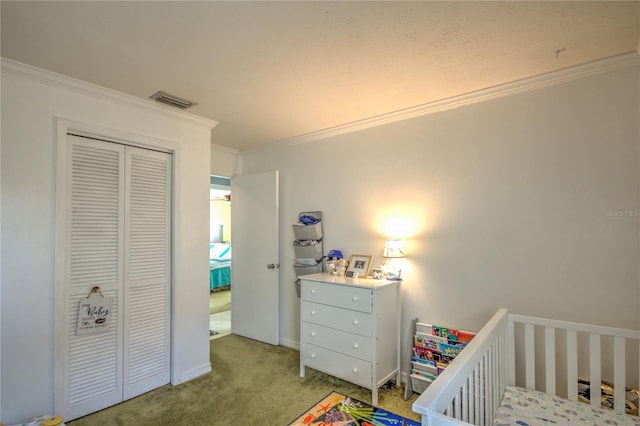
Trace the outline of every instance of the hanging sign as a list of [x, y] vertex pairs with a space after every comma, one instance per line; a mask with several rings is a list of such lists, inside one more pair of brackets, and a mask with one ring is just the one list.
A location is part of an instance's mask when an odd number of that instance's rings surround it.
[[114, 297], [103, 297], [98, 287], [94, 287], [89, 296], [80, 300], [78, 315], [77, 328], [76, 334], [79, 335], [93, 334], [108, 331], [111, 317], [111, 309]]

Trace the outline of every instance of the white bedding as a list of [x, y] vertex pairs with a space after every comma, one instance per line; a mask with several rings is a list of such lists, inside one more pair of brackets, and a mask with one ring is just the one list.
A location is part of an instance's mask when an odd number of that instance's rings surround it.
[[508, 385], [505, 390], [503, 401], [497, 411], [493, 424], [497, 426], [506, 426], [515, 425], [519, 426], [554, 425], [603, 425], [640, 426], [640, 417], [618, 413], [605, 408], [595, 408], [588, 404], [580, 402], [575, 402], [541, 392]]

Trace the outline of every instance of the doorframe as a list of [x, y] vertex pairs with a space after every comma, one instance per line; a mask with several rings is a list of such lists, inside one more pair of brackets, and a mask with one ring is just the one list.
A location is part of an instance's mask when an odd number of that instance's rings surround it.
[[[64, 273], [66, 260], [65, 256], [66, 204], [68, 195], [66, 191], [66, 173], [68, 166], [66, 158], [67, 142], [67, 134], [70, 132], [85, 136], [146, 149], [159, 150], [171, 154], [172, 169], [171, 182], [171, 277], [170, 292], [171, 298], [170, 333], [170, 384], [176, 385], [208, 371], [190, 371], [185, 375], [179, 368], [181, 359], [178, 341], [179, 319], [183, 310], [176, 277], [181, 269], [177, 263], [175, 242], [180, 240], [180, 230], [177, 225], [181, 216], [180, 209], [175, 208], [181, 200], [182, 194], [178, 191], [182, 169], [182, 149], [179, 143], [102, 126], [56, 116], [55, 158], [56, 178], [54, 184], [54, 216], [53, 270], [53, 308], [52, 314], [53, 344], [52, 364], [68, 340], [60, 334], [55, 312], [64, 312], [65, 306]], [[53, 367], [53, 407], [57, 406], [56, 395], [65, 395], [57, 390], [59, 369]]]

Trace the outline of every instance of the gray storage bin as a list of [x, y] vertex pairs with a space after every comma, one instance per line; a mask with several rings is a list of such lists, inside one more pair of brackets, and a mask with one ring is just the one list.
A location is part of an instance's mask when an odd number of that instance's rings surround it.
[[322, 263], [318, 263], [315, 265], [294, 265], [296, 276], [299, 276], [322, 272]]
[[301, 295], [301, 283], [300, 279], [297, 279], [294, 284], [295, 286], [296, 294], [299, 299]]
[[[323, 241], [322, 212], [317, 211], [311, 212], [300, 212], [298, 215], [298, 222], [293, 225], [295, 239], [294, 243], [295, 261], [294, 266], [296, 277], [310, 274], [323, 272]], [[299, 220], [304, 216], [311, 216], [319, 220], [316, 224], [306, 225]], [[300, 279], [298, 278], [295, 282], [296, 295], [300, 298]], [[297, 240], [313, 243], [306, 245], [296, 245]]]
[[296, 240], [318, 240], [322, 239], [322, 229], [321, 222], [310, 225], [306, 225], [297, 223], [293, 225], [294, 233]]
[[294, 250], [296, 258], [312, 258], [318, 260], [323, 257], [322, 249], [323, 250], [322, 243], [318, 242], [312, 245], [299, 246], [294, 244]]
[[322, 213], [318, 211], [314, 211], [310, 212], [300, 212], [298, 216], [299, 218], [303, 216], [311, 216], [319, 219], [319, 222], [310, 225], [306, 225], [302, 223], [295, 223], [293, 226], [295, 238], [297, 240], [320, 240], [323, 238], [322, 225]]

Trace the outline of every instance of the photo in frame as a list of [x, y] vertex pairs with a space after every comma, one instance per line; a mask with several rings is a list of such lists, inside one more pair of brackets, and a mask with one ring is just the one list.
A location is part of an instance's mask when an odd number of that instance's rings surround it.
[[347, 272], [350, 271], [357, 272], [359, 277], [366, 278], [368, 277], [369, 270], [371, 266], [372, 260], [372, 255], [352, 255], [350, 258], [347, 270]]
[[375, 279], [384, 279], [384, 274], [381, 268], [376, 268], [378, 269], [372, 269], [372, 278]]

